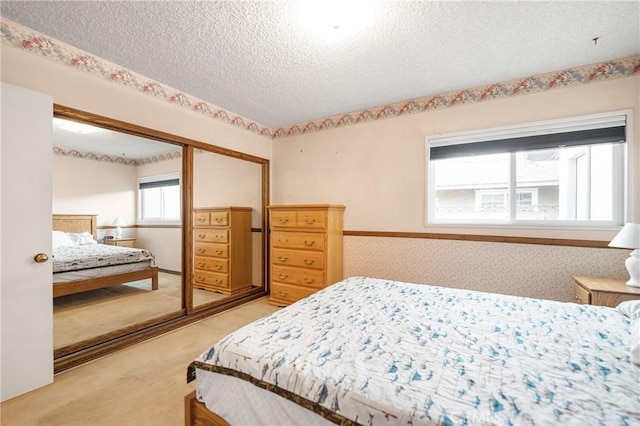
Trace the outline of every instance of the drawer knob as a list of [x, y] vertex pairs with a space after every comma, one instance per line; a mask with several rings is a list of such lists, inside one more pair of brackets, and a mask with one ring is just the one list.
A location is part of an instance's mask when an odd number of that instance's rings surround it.
[[222, 284], [222, 280], [218, 279], [217, 280], [216, 278], [215, 283], [219, 285]]
[[206, 251], [205, 249], [201, 248], [199, 248], [198, 251], [200, 253], [205, 253]]
[[289, 219], [287, 218], [282, 218], [278, 219], [279, 221], [279, 223], [283, 224], [289, 222]]
[[205, 238], [206, 234], [198, 234], [198, 237], [202, 239]]
[[315, 260], [311, 260], [305, 259], [304, 262], [306, 265], [313, 265], [315, 262]]
[[315, 245], [315, 240], [309, 241], [305, 240], [304, 243], [307, 246], [311, 246]]
[[205, 265], [205, 263], [201, 262], [200, 262], [197, 264], [201, 267], [204, 267]]
[[288, 275], [286, 274], [280, 274], [277, 276], [281, 279], [285, 279], [288, 278]]
[[221, 254], [224, 252], [221, 250], [216, 250], [216, 254]]
[[314, 283], [315, 281], [315, 279], [312, 279], [306, 278], [304, 279], [305, 283], [310, 284]]
[[313, 224], [317, 221], [316, 220], [315, 218], [308, 219], [310, 218], [308, 218], [304, 221], [308, 224]]
[[217, 270], [221, 270], [222, 269], [222, 265], [217, 265], [216, 268]]
[[285, 298], [289, 295], [288, 294], [287, 292], [278, 291], [278, 296]]
[[283, 256], [279, 256], [278, 259], [279, 261], [284, 262], [288, 261], [288, 257]]

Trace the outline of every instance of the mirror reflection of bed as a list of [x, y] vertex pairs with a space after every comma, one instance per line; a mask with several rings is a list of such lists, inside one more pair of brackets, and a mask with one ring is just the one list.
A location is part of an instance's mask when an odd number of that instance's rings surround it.
[[[84, 347], [90, 346], [163, 321], [169, 317], [182, 315], [182, 227], [179, 215], [172, 221], [140, 221], [140, 182], [149, 177], [173, 175], [180, 176], [182, 172], [182, 146], [140, 137], [55, 117], [53, 122], [53, 229], [69, 233], [89, 233], [95, 242], [85, 248], [127, 249], [123, 245], [144, 250], [152, 254], [154, 267], [131, 268], [116, 265], [102, 274], [91, 275], [91, 268], [84, 268], [78, 277], [72, 277], [70, 283], [54, 284], [54, 357], [58, 358]], [[179, 213], [180, 193], [178, 184], [174, 191]], [[121, 227], [121, 238], [117, 239], [117, 223], [125, 225]], [[151, 289], [154, 275], [157, 289]]]

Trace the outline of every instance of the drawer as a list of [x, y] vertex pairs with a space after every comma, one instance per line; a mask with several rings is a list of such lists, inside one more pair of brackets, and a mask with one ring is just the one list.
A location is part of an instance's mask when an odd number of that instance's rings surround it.
[[209, 285], [216, 287], [224, 288], [228, 288], [228, 284], [229, 282], [228, 278], [228, 274], [210, 272], [195, 270], [194, 273], [194, 284], [197, 288], [198, 283]]
[[194, 215], [194, 226], [208, 226], [210, 223], [210, 216], [209, 212], [195, 212]]
[[117, 241], [116, 244], [117, 246], [124, 247], [135, 248], [135, 241], [131, 240], [126, 240], [128, 241]]
[[271, 211], [271, 227], [297, 227], [296, 221], [297, 213], [296, 211], [283, 210], [285, 211]]
[[324, 269], [325, 261], [324, 252], [308, 251], [299, 251], [273, 248], [271, 252], [271, 259], [274, 264], [295, 266], [318, 269]]
[[317, 250], [321, 251], [325, 249], [325, 234], [321, 233], [302, 233], [292, 232], [274, 231], [271, 235], [271, 243], [273, 247], [290, 248], [298, 249]]
[[295, 286], [279, 283], [272, 283], [270, 290], [272, 302], [278, 303], [279, 302], [286, 305], [297, 301], [311, 295], [317, 291], [316, 289]]
[[194, 229], [194, 238], [195, 242], [204, 241], [208, 242], [227, 243], [228, 241], [228, 229]]
[[226, 211], [215, 211], [210, 213], [210, 225], [215, 226], [228, 226], [229, 222], [229, 213]]
[[285, 267], [276, 265], [272, 265], [271, 272], [271, 277], [272, 281], [276, 281], [281, 283], [292, 284], [307, 287], [311, 287], [320, 288], [324, 287], [324, 271], [308, 269]]
[[228, 258], [228, 245], [222, 244], [218, 244], [203, 242], [195, 242], [195, 254], [202, 256], [209, 256], [223, 258]]
[[208, 271], [225, 273], [229, 273], [228, 264], [228, 260], [223, 258], [208, 257], [200, 256], [195, 256], [194, 261], [194, 265], [195, 269], [198, 269]]
[[590, 293], [579, 285], [578, 284], [574, 284], [574, 299], [575, 303], [582, 304], [590, 304], [591, 302], [590, 297]]
[[327, 211], [298, 211], [297, 222], [298, 227], [306, 228], [321, 229], [325, 229], [327, 225]]

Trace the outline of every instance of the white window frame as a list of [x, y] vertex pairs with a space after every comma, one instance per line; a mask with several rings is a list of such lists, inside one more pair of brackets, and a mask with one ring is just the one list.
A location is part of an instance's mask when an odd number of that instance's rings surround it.
[[179, 193], [182, 194], [182, 177], [179, 172], [166, 174], [141, 177], [138, 178], [138, 211], [137, 214], [139, 223], [156, 223], [160, 222], [164, 224], [170, 223], [173, 224], [181, 223], [182, 207], [182, 196], [179, 197], [179, 214], [178, 218], [142, 218], [142, 212], [143, 208], [142, 203], [142, 190], [139, 189], [140, 183], [156, 182], [161, 181], [178, 179], [179, 183]]
[[[464, 227], [493, 227], [562, 229], [580, 229], [603, 230], [617, 229], [634, 215], [633, 207], [636, 201], [630, 179], [634, 174], [633, 155], [636, 151], [633, 138], [633, 111], [629, 109], [521, 124], [469, 131], [427, 136], [425, 144], [426, 172], [425, 227], [445, 227], [449, 226]], [[620, 144], [620, 149], [615, 150], [614, 155], [624, 157], [623, 168], [613, 175], [614, 187], [619, 189], [613, 194], [614, 216], [613, 221], [581, 221], [575, 220], [559, 221], [536, 221], [512, 220], [508, 221], [482, 220], [443, 220], [435, 219], [435, 210], [436, 204], [434, 171], [430, 164], [430, 147], [437, 146], [472, 143], [503, 139], [610, 127], [622, 122], [625, 124], [625, 144]], [[515, 162], [512, 158], [510, 171], [509, 198], [511, 211], [515, 212], [515, 187], [516, 177]]]

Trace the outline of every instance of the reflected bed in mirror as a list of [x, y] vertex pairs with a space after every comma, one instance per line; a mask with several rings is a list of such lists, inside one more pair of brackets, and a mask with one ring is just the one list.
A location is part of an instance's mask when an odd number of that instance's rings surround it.
[[[92, 238], [83, 245], [68, 245], [69, 240], [60, 239], [61, 247], [54, 247], [54, 301], [54, 357], [60, 357], [89, 346], [95, 345], [183, 314], [183, 300], [181, 255], [182, 247], [180, 178], [182, 173], [182, 147], [59, 117], [53, 120], [53, 162], [52, 191], [53, 229], [69, 236], [87, 231]], [[153, 193], [142, 195], [141, 184], [158, 175], [172, 174], [176, 175], [175, 186], [168, 188], [156, 187]], [[151, 212], [154, 221], [142, 221], [142, 216]], [[149, 225], [142, 230], [137, 227], [142, 223]], [[166, 221], [163, 214], [171, 217]]]

